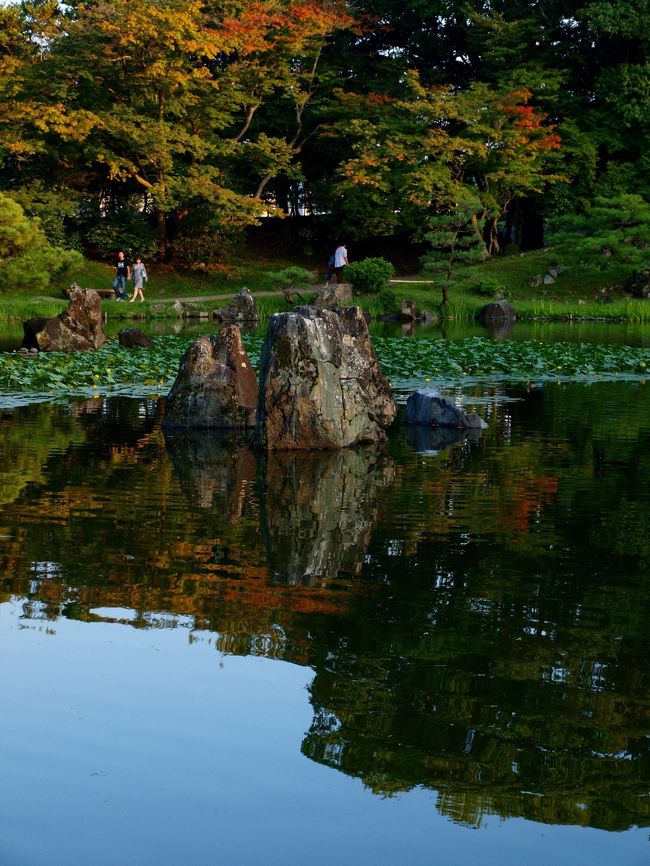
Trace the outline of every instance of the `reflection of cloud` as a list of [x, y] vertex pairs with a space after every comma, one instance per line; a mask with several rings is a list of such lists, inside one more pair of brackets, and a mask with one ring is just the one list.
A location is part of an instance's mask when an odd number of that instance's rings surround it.
[[308, 452], [270, 453], [263, 464], [265, 476], [262, 510], [262, 528], [268, 551], [270, 573], [276, 581], [288, 584], [304, 583], [310, 585], [335, 577], [341, 571], [356, 573], [360, 569], [376, 515], [376, 505], [380, 491], [390, 485], [394, 478], [393, 462], [378, 448], [366, 447], [358, 450], [346, 449], [334, 452]]
[[220, 431], [172, 429], [164, 431], [167, 450], [172, 461], [183, 489], [192, 505], [205, 509], [218, 508], [228, 521], [235, 522], [242, 515], [245, 501], [252, 488], [256, 473], [256, 457], [244, 443], [245, 439], [241, 435]]

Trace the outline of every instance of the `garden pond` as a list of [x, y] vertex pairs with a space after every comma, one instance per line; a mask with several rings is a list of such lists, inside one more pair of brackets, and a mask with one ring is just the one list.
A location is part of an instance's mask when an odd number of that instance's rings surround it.
[[[646, 864], [650, 850], [650, 394], [644, 371], [650, 357], [645, 341], [545, 340], [539, 335], [493, 344], [471, 333], [468, 340], [408, 340], [378, 335], [377, 351], [400, 395], [427, 378], [481, 414], [490, 425], [482, 436], [459, 439], [407, 427], [401, 412], [386, 444], [337, 452], [256, 455], [235, 435], [162, 433], [162, 398], [183, 340], [169, 336], [120, 376], [107, 377], [105, 355], [79, 368], [27, 368], [48, 359], [9, 358], [19, 368], [0, 405], [0, 681], [4, 702], [0, 725], [0, 862], [9, 866], [60, 864], [378, 864]], [[45, 376], [26, 386], [21, 400], [15, 377]]]

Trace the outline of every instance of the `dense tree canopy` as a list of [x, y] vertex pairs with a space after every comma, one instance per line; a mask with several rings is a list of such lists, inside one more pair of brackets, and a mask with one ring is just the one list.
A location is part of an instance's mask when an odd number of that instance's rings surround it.
[[161, 259], [215, 260], [235, 233], [269, 213], [324, 213], [354, 237], [405, 231], [421, 238], [468, 198], [480, 202], [475, 216], [490, 255], [512, 239], [530, 247], [542, 239], [531, 223], [583, 209], [598, 195], [650, 194], [650, 167], [645, 146], [650, 118], [648, 0], [537, 3], [530, 0], [274, 0], [129, 0], [58, 3], [54, 0], [37, 0], [0, 8], [0, 187], [36, 217], [53, 241], [105, 250], [120, 245], [158, 253]]

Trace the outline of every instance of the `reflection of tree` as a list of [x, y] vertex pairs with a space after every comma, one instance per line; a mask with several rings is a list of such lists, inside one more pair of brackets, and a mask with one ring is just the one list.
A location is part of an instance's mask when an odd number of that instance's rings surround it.
[[263, 531], [267, 544], [270, 570], [274, 581], [290, 584], [322, 585], [342, 572], [355, 574], [359, 572], [376, 516], [376, 504], [381, 493], [392, 483], [394, 472], [392, 463], [378, 447], [367, 447], [333, 452], [312, 452], [270, 453], [265, 460], [265, 474], [262, 492]]
[[[412, 452], [398, 428], [389, 441], [392, 460], [371, 449], [324, 455], [271, 455], [258, 466], [254, 485], [250, 453], [189, 442], [166, 450], [155, 402], [120, 401], [74, 417], [56, 406], [24, 410], [10, 417], [0, 444], [0, 457], [18, 462], [30, 455], [30, 484], [15, 489], [0, 518], [9, 538], [0, 539], [3, 592], [24, 598], [26, 617], [94, 619], [93, 608], [130, 608], [137, 628], [190, 623], [196, 640], [213, 635], [221, 652], [262, 654], [311, 665], [316, 673], [311, 691], [315, 719], [302, 745], [305, 755], [362, 779], [372, 790], [386, 794], [422, 785], [439, 790], [438, 807], [462, 822], [477, 823], [487, 812], [611, 828], [650, 823], [647, 790], [650, 773], [649, 647], [646, 624], [650, 618], [650, 404], [635, 398], [639, 385], [552, 388], [525, 396], [523, 403], [489, 405], [490, 429], [479, 443], [458, 443], [433, 458]], [[633, 402], [636, 410], [624, 427], [612, 426], [612, 418]]]

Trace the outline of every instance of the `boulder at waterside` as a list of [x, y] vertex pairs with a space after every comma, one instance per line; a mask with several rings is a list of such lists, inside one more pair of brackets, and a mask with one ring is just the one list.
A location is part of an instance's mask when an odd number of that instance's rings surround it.
[[224, 323], [258, 322], [259, 318], [255, 299], [247, 288], [243, 286], [234, 297], [229, 306], [213, 311], [214, 318]]
[[119, 345], [126, 348], [150, 348], [152, 344], [150, 338], [140, 330], [136, 328], [124, 328], [119, 331], [118, 336]]
[[313, 304], [319, 308], [325, 308], [330, 309], [343, 306], [350, 303], [352, 298], [352, 286], [348, 283], [336, 283], [323, 287], [318, 290]]
[[513, 307], [507, 301], [501, 300], [496, 302], [490, 303], [481, 308], [477, 316], [479, 323], [485, 324], [508, 321], [516, 321], [516, 313]]
[[381, 372], [362, 311], [358, 307], [346, 308], [337, 312], [304, 306], [289, 313], [276, 314], [271, 318], [261, 357], [258, 414], [254, 438], [256, 446], [271, 450], [295, 450], [340, 448], [363, 442], [377, 442], [385, 439], [385, 430], [395, 419], [396, 406], [390, 385]]
[[443, 396], [436, 388], [419, 390], [410, 395], [406, 403], [407, 422], [413, 424], [461, 429], [485, 429], [488, 425], [475, 413], [467, 413], [450, 398]]
[[244, 347], [239, 329], [236, 325], [228, 325], [223, 327], [218, 335], [199, 337], [181, 358], [178, 375], [167, 398], [163, 424], [167, 427], [208, 428], [242, 428], [254, 426], [258, 391], [255, 375]]
[[69, 306], [63, 313], [51, 318], [34, 318], [23, 322], [24, 337], [22, 343], [24, 348], [48, 352], [94, 351], [100, 348], [105, 341], [100, 296], [93, 290], [85, 290], [77, 288], [71, 290]]

